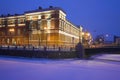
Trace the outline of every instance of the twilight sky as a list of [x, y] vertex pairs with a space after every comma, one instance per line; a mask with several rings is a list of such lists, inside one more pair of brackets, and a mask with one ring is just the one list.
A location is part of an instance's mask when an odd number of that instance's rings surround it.
[[85, 29], [92, 33], [93, 36], [95, 36], [99, 34], [108, 34], [110, 38], [114, 35], [119, 35], [120, 37], [120, 0], [1, 0], [0, 3], [0, 15], [3, 14], [8, 14], [8, 13], [12, 14], [19, 13], [17, 14], [24, 13], [24, 12], [29, 10], [33, 10], [35, 9], [39, 7], [37, 6], [43, 6], [41, 7], [46, 8], [52, 5], [53, 6], [55, 6], [63, 8], [64, 12], [65, 10], [67, 14], [67, 19], [73, 23], [73, 24], [78, 25], [83, 25], [84, 29]]

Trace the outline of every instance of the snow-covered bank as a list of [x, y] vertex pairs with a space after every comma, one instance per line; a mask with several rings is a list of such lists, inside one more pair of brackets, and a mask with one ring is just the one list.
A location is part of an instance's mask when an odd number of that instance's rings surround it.
[[115, 61], [120, 62], [120, 54], [110, 54], [104, 53], [106, 54], [96, 55], [91, 57], [95, 60], [102, 60]]
[[72, 59], [62, 60], [57, 60], [39, 59], [28, 59], [22, 58], [24, 59], [10, 58], [0, 57], [0, 80], [120, 80], [120, 63], [118, 62], [115, 64], [109, 63], [93, 60], [76, 60]]

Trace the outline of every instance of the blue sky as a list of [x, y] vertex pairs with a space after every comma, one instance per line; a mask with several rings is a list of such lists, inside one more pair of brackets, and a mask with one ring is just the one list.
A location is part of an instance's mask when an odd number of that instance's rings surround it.
[[53, 6], [61, 7], [62, 8], [66, 11], [67, 15], [67, 19], [73, 23], [73, 24], [78, 25], [83, 25], [84, 28], [92, 33], [93, 36], [100, 34], [109, 34], [110, 37], [114, 35], [119, 35], [120, 37], [120, 0], [1, 0], [0, 3], [0, 14], [6, 14], [10, 13], [11, 14], [20, 13], [24, 13], [24, 11], [33, 10], [37, 8], [39, 7], [37, 6], [43, 6], [41, 7], [46, 8], [52, 5]]

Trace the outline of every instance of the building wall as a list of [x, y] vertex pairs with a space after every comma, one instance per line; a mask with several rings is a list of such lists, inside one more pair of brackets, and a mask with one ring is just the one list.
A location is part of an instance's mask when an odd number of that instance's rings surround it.
[[66, 15], [63, 11], [59, 10], [49, 10], [47, 11], [40, 12], [28, 13], [23, 14], [25, 15], [16, 16], [12, 16], [8, 17], [0, 18], [0, 44], [3, 45], [27, 45], [29, 44], [35, 46], [70, 46], [74, 47], [79, 41], [79, 36], [80, 30], [66, 19]]
[[[24, 40], [25, 42], [24, 37], [25, 39], [25, 33], [24, 35], [25, 31], [24, 32], [25, 28], [25, 23], [23, 15], [21, 18], [20, 16], [18, 20], [18, 17], [10, 17], [0, 18], [0, 44], [3, 45], [12, 45], [21, 44], [21, 45], [25, 44]], [[21, 20], [22, 18], [23, 20], [24, 21]]]

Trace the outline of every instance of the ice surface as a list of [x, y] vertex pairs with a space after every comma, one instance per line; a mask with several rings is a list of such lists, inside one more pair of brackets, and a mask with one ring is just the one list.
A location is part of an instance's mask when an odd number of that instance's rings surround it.
[[[36, 59], [20, 58], [4, 57], [0, 57], [0, 80], [120, 80], [120, 62], [118, 62], [114, 64], [110, 62], [106, 62], [98, 60], [87, 60], [69, 59], [59, 60], [41, 59]], [[115, 56], [114, 54], [113, 57]]]

